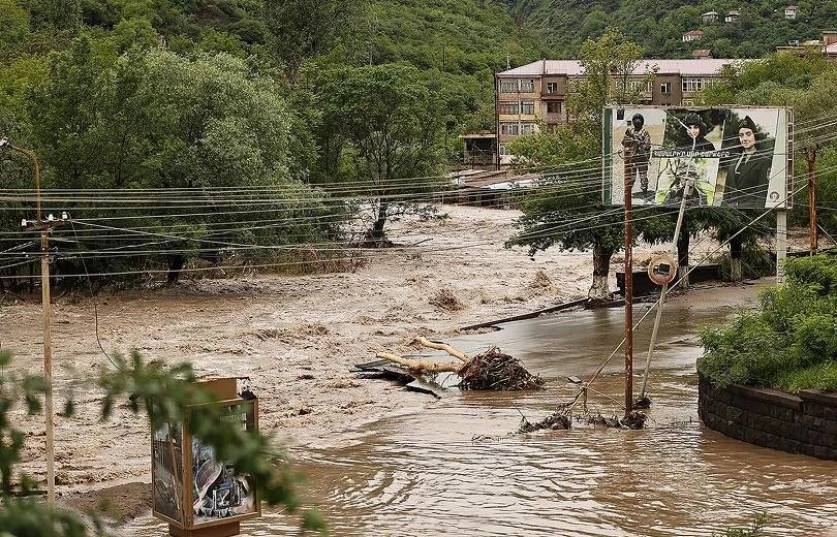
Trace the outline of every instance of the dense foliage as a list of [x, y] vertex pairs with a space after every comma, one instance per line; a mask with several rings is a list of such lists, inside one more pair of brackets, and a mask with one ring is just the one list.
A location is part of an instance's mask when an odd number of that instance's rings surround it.
[[[542, 36], [561, 57], [572, 58], [586, 38], [602, 36], [608, 28], [617, 26], [625, 32], [628, 38], [641, 46], [645, 57], [662, 58], [687, 58], [696, 49], [710, 49], [716, 58], [757, 58], [775, 51], [777, 46], [787, 46], [790, 41], [802, 42], [821, 38], [820, 30], [837, 26], [837, 5], [827, 0], [811, 0], [795, 2], [772, 0], [741, 2], [734, 0], [570, 0], [517, 0], [512, 2], [514, 13], [523, 26]], [[685, 43], [681, 39], [684, 33], [698, 28], [706, 34], [702, 40]], [[797, 17], [792, 20], [785, 19], [784, 8], [795, 4], [800, 8]], [[718, 12], [718, 21], [704, 23], [700, 15], [712, 11]], [[724, 22], [731, 11], [739, 11], [740, 17], [733, 22]]]
[[701, 336], [706, 353], [698, 369], [720, 388], [734, 384], [781, 388], [792, 392], [808, 388], [837, 391], [837, 264], [832, 256], [820, 255], [814, 257], [789, 260], [785, 267], [786, 284], [765, 290], [760, 297], [760, 310], [740, 313], [731, 323], [705, 330]]
[[[48, 212], [68, 211], [75, 224], [55, 231], [74, 252], [58, 252], [58, 272], [67, 275], [87, 273], [138, 275], [167, 266], [173, 282], [189, 257], [268, 263], [299, 245], [331, 252], [343, 224], [359, 208], [374, 207], [375, 216], [366, 223], [370, 235], [382, 236], [385, 219], [434, 187], [433, 181], [403, 182], [393, 191], [386, 185], [404, 178], [439, 175], [442, 162], [457, 159], [462, 131], [493, 127], [493, 71], [548, 55], [542, 46], [517, 28], [504, 3], [488, 0], [433, 2], [352, 1], [177, 0], [0, 0], [0, 136], [38, 156]], [[26, 274], [35, 249], [20, 232], [20, 220], [34, 218], [32, 194], [33, 174], [27, 159], [6, 150], [0, 153], [0, 169], [7, 208], [0, 217], [0, 238], [19, 255], [3, 266], [11, 275]]]

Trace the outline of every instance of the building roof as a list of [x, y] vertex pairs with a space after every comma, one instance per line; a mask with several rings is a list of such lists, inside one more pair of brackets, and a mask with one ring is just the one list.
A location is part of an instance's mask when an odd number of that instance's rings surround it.
[[711, 57], [711, 50], [709, 49], [697, 49], [692, 52], [692, 54], [693, 58], [698, 59], [712, 58]]
[[682, 34], [685, 36], [702, 36], [706, 34], [702, 30], [696, 29], [695, 30], [691, 30]]
[[[746, 60], [704, 58], [706, 59], [686, 59], [676, 60], [656, 59], [642, 60], [634, 71], [635, 75], [643, 75], [652, 71], [656, 66], [658, 74], [669, 74], [678, 73], [682, 75], [709, 76], [718, 74], [724, 66], [737, 62], [741, 62]], [[584, 70], [580, 62], [576, 60], [541, 60], [515, 68], [497, 73], [498, 77], [504, 78], [533, 77], [555, 75], [580, 76], [584, 74]]]

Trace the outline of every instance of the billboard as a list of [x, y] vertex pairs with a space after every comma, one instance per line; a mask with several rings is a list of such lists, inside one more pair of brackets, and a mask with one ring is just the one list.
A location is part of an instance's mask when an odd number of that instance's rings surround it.
[[[603, 196], [605, 204], [620, 205], [624, 203], [624, 173], [633, 177], [632, 201], [634, 205], [657, 206], [681, 205], [686, 183], [693, 179], [694, 187], [686, 194], [687, 206], [730, 207], [745, 209], [788, 209], [791, 203], [793, 117], [791, 110], [786, 108], [732, 107], [694, 108], [628, 106], [621, 108], [606, 108], [604, 116], [604, 147]], [[635, 151], [626, 164], [623, 141], [628, 141]]]

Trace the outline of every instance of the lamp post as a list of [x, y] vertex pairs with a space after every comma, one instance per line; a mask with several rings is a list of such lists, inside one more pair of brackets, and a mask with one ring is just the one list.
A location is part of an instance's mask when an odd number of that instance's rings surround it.
[[36, 222], [30, 222], [24, 221], [24, 226], [32, 224], [28, 229], [40, 231], [41, 245], [41, 274], [43, 321], [44, 376], [47, 387], [45, 398], [46, 430], [47, 488], [47, 493], [49, 505], [54, 505], [55, 501], [54, 435], [54, 419], [52, 385], [52, 369], [50, 288], [48, 235], [50, 230], [61, 221], [55, 221], [51, 214], [47, 220], [42, 219], [40, 188], [40, 171], [39, 164], [35, 155], [29, 151], [11, 144], [6, 138], [1, 138], [0, 143], [0, 150], [8, 148], [20, 153], [27, 157], [33, 167], [36, 192]]

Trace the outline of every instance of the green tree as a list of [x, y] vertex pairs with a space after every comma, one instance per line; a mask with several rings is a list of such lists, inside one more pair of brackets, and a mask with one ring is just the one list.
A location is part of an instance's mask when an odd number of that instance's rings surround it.
[[[159, 241], [158, 248], [170, 251], [173, 282], [190, 250], [206, 250], [235, 243], [240, 249], [252, 245], [246, 256], [264, 258], [266, 246], [321, 240], [333, 229], [325, 220], [298, 218], [318, 214], [325, 207], [316, 199], [321, 196], [303, 186], [304, 165], [299, 143], [291, 136], [291, 127], [302, 128], [281, 96], [281, 87], [270, 78], [254, 73], [245, 62], [224, 54], [201, 56], [191, 61], [166, 51], [134, 49], [118, 58], [95, 53], [88, 39], [80, 39], [69, 52], [53, 55], [47, 77], [32, 90], [28, 103], [33, 125], [33, 148], [42, 159], [45, 185], [89, 189], [192, 189], [196, 193], [190, 204], [207, 209], [189, 220], [165, 218], [174, 212], [162, 206], [147, 210], [143, 224]], [[261, 203], [262, 217], [275, 219], [273, 225], [245, 228], [235, 225], [236, 214], [249, 208], [248, 201], [225, 200], [218, 211], [210, 193], [218, 188], [268, 188], [275, 200], [270, 204]], [[127, 216], [132, 211], [113, 209], [109, 216]], [[230, 224], [215, 232], [209, 228], [226, 222]], [[84, 218], [83, 207], [73, 217]], [[104, 216], [93, 207], [93, 216]]]
[[386, 65], [336, 69], [326, 73], [321, 91], [323, 100], [324, 124], [333, 127], [345, 143], [342, 153], [358, 182], [357, 187], [363, 197], [368, 195], [373, 216], [368, 238], [376, 243], [385, 239], [384, 228], [388, 218], [413, 206], [417, 195], [431, 191], [437, 186], [442, 156], [442, 138], [443, 130], [438, 97], [418, 70], [406, 64]]
[[583, 78], [576, 83], [567, 100], [567, 105], [572, 114], [582, 122], [589, 121], [591, 131], [595, 130], [599, 133], [602, 122], [602, 111], [606, 105], [619, 105], [637, 102], [645, 88], [645, 84], [651, 80], [653, 72], [637, 74], [642, 61], [642, 50], [638, 45], [627, 40], [619, 29], [610, 29], [598, 39], [589, 39], [584, 42], [579, 53], [579, 59], [583, 72]]
[[[795, 133], [795, 146], [801, 150], [796, 156], [796, 184], [806, 184], [805, 151], [810, 147], [817, 147], [820, 157], [817, 162], [817, 205], [825, 209], [819, 216], [821, 222], [831, 235], [837, 231], [837, 221], [829, 208], [837, 202], [837, 176], [832, 165], [834, 161], [835, 145], [829, 120], [837, 111], [837, 89], [837, 68], [820, 53], [800, 57], [788, 54], [775, 54], [759, 60], [730, 66], [724, 70], [721, 82], [705, 90], [702, 97], [704, 103], [710, 105], [737, 104], [793, 107], [796, 125], [806, 125]], [[808, 189], [799, 192], [795, 200], [795, 207], [790, 216], [790, 224], [803, 226], [808, 224]]]
[[7, 46], [25, 38], [30, 29], [28, 13], [13, 0], [0, 0], [0, 51]]
[[327, 53], [336, 43], [344, 28], [348, 27], [349, 20], [362, 5], [359, 0], [291, 0], [279, 2], [265, 1], [263, 18], [270, 34], [269, 44], [274, 56], [282, 62], [285, 75], [292, 85], [296, 83], [298, 72], [305, 61]]
[[[130, 411], [147, 417], [150, 433], [166, 425], [173, 426], [189, 422], [190, 432], [203, 443], [213, 447], [218, 458], [234, 466], [240, 473], [251, 475], [263, 501], [271, 505], [284, 505], [292, 512], [298, 510], [299, 502], [295, 486], [299, 478], [289, 467], [286, 454], [278, 448], [272, 439], [255, 430], [245, 431], [239, 424], [221, 418], [220, 407], [211, 404], [218, 399], [196, 384], [196, 375], [188, 364], [168, 368], [157, 362], [147, 363], [135, 352], [130, 359], [115, 357], [116, 370], [101, 373], [97, 382], [104, 394], [102, 402], [102, 419], [108, 419], [118, 402], [127, 398]], [[10, 414], [22, 400], [29, 414], [35, 415], [42, 411], [41, 398], [49, 388], [41, 377], [29, 375], [18, 377], [6, 372], [11, 360], [8, 351], [0, 352], [0, 527], [5, 537], [85, 537], [90, 534], [88, 524], [79, 516], [71, 512], [55, 509], [36, 499], [34, 494], [36, 484], [28, 475], [18, 473], [16, 466], [21, 462], [26, 444], [26, 435], [11, 424]], [[323, 521], [318, 512], [310, 511], [303, 514], [303, 527], [309, 529], [324, 529]], [[71, 415], [74, 407], [72, 399], [64, 404], [64, 413]], [[96, 529], [102, 530], [97, 520]]]
[[[592, 299], [606, 299], [609, 295], [608, 280], [610, 259], [624, 244], [623, 212], [602, 205], [601, 179], [596, 164], [601, 154], [602, 111], [606, 105], [629, 103], [639, 98], [638, 90], [644, 88], [645, 76], [638, 77], [639, 84], [633, 84], [640, 56], [640, 49], [616, 30], [609, 30], [600, 39], [585, 41], [580, 58], [585, 75], [568, 101], [568, 106], [577, 120], [570, 124], [561, 126], [555, 134], [541, 134], [522, 138], [509, 148], [513, 153], [522, 156], [527, 166], [557, 165], [552, 173], [556, 178], [556, 183], [528, 198], [523, 205], [524, 217], [519, 220], [524, 232], [512, 241], [518, 244], [528, 244], [533, 252], [556, 245], [568, 249], [592, 249], [593, 261], [592, 285], [588, 294]], [[661, 224], [657, 220], [647, 219], [639, 222], [635, 231], [638, 236], [646, 225], [650, 231]]]

